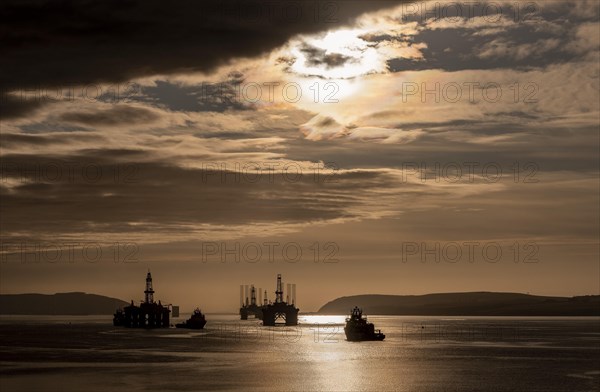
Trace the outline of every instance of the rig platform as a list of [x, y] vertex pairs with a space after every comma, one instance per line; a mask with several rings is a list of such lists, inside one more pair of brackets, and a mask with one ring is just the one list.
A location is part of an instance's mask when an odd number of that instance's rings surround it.
[[[288, 297], [284, 302], [284, 296], [282, 279], [281, 274], [277, 274], [277, 283], [274, 302], [268, 301], [267, 296], [267, 291], [264, 292], [264, 301], [259, 299], [257, 303], [255, 286], [251, 284], [250, 295], [250, 300], [248, 297], [248, 286], [240, 286], [240, 300], [241, 304], [240, 311], [240, 318], [247, 321], [249, 314], [263, 321], [263, 326], [274, 326], [278, 324], [284, 324], [287, 326], [293, 326], [298, 325], [298, 315], [299, 309], [295, 307], [296, 295], [295, 284], [287, 284]], [[259, 288], [259, 295], [263, 292]], [[262, 302], [262, 306], [257, 305]], [[246, 294], [244, 299], [244, 290]]]
[[113, 318], [113, 326], [120, 326], [138, 328], [168, 328], [170, 325], [170, 311], [169, 306], [163, 306], [159, 300], [157, 304], [153, 299], [154, 291], [152, 287], [152, 277], [150, 271], [148, 271], [146, 281], [145, 300], [137, 307], [132, 300], [130, 305], [116, 311]]

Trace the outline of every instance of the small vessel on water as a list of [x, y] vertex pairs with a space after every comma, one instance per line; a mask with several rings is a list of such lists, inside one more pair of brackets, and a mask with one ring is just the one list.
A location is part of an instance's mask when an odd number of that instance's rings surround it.
[[346, 318], [346, 325], [344, 329], [348, 341], [371, 341], [375, 340], [379, 341], [384, 340], [385, 336], [380, 330], [375, 331], [374, 324], [367, 322], [367, 317], [362, 315], [362, 309], [355, 306], [350, 315], [351, 316]]
[[206, 323], [205, 315], [201, 311], [199, 308], [196, 308], [190, 318], [185, 322], [176, 324], [176, 328], [202, 329]]

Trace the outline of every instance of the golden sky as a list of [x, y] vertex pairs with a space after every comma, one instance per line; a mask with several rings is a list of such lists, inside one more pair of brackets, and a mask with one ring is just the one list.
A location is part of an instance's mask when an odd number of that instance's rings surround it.
[[191, 309], [197, 305], [208, 311], [236, 311], [240, 284], [254, 284], [274, 294], [276, 273], [283, 273], [285, 283], [297, 283], [298, 306], [310, 312], [338, 296], [357, 294], [419, 294], [456, 291], [511, 291], [550, 295], [599, 294], [599, 178], [600, 34], [598, 1], [480, 2], [477, 7], [442, 1], [318, 2], [249, 2], [201, 3], [157, 13], [153, 2], [89, 11], [66, 5], [50, 7], [53, 23], [18, 18], [20, 9], [7, 7], [15, 16], [4, 28], [8, 38], [2, 67], [0, 219], [2, 246], [1, 293], [83, 291], [136, 300], [141, 299], [146, 269], [152, 269], [157, 299]]

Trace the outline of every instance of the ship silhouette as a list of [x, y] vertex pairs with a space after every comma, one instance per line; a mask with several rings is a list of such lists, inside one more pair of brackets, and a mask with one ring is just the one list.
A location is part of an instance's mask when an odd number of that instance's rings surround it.
[[384, 340], [385, 336], [380, 330], [375, 331], [374, 324], [368, 322], [367, 317], [362, 315], [362, 309], [355, 306], [351, 312], [350, 317], [346, 317], [346, 325], [344, 329], [348, 341], [371, 341], [375, 340], [379, 341]]
[[206, 323], [206, 319], [204, 315], [199, 308], [196, 308], [190, 318], [183, 323], [176, 324], [176, 328], [202, 329], [203, 329]]

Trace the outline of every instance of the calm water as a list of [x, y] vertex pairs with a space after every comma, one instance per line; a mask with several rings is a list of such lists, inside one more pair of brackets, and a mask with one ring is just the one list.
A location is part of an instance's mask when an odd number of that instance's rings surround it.
[[137, 330], [112, 327], [111, 317], [0, 317], [0, 391], [189, 391], [214, 390], [279, 391], [600, 391], [600, 318], [521, 318], [369, 317], [386, 335], [385, 341], [351, 343], [344, 340], [343, 317], [301, 316], [302, 326], [269, 328], [259, 326], [255, 320], [239, 321], [234, 315], [208, 315], [208, 324], [203, 332], [177, 329]]

